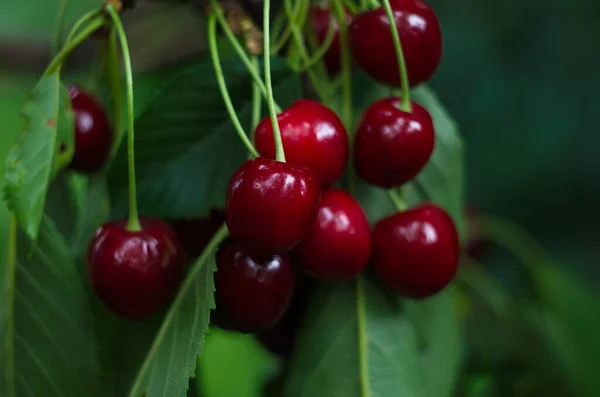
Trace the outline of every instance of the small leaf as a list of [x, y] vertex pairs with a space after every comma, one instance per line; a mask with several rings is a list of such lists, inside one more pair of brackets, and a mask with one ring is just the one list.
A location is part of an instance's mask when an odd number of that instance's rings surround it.
[[325, 286], [318, 291], [297, 344], [291, 366], [291, 374], [286, 387], [286, 397], [355, 397], [422, 396], [423, 387], [419, 372], [419, 356], [414, 329], [406, 317], [402, 315], [395, 303], [385, 295], [381, 287], [359, 277], [356, 282]]
[[0, 307], [0, 367], [2, 374], [0, 378], [0, 395], [8, 397], [25, 397], [29, 396], [62, 397], [102, 396], [99, 356], [84, 283], [72, 260], [67, 246], [51, 222], [46, 217], [41, 225], [39, 238], [35, 246], [22, 232], [15, 236], [16, 225], [11, 233], [17, 240], [9, 249], [16, 249], [16, 256], [2, 261], [0, 275], [1, 290]]
[[[139, 212], [157, 216], [180, 217], [199, 216], [208, 213], [212, 207], [222, 207], [226, 188], [231, 176], [246, 158], [247, 154], [236, 133], [222, 100], [210, 59], [206, 59], [181, 73], [160, 90], [141, 113], [136, 122], [136, 172]], [[223, 61], [223, 69], [231, 97], [243, 125], [249, 125], [251, 110], [251, 78], [242, 63], [237, 60]], [[109, 186], [114, 207], [113, 216], [121, 216], [126, 213], [128, 188], [126, 168], [127, 164], [126, 146], [122, 145], [109, 171]], [[282, 60], [274, 58], [272, 68], [275, 96], [280, 105], [284, 106], [300, 96], [300, 84], [298, 76], [291, 71]]]
[[29, 237], [36, 240], [42, 219], [47, 191], [50, 183], [59, 169], [57, 160], [58, 156], [59, 141], [64, 141], [68, 148], [72, 145], [73, 127], [73, 114], [68, 93], [60, 81], [59, 73], [57, 72], [41, 79], [31, 93], [22, 110], [23, 130], [7, 157], [5, 175], [6, 184], [4, 189], [5, 199], [9, 208], [15, 215], [17, 220]]
[[129, 397], [138, 397], [144, 395], [148, 397], [181, 397], [187, 389], [189, 380], [195, 374], [196, 360], [201, 353], [205, 334], [208, 330], [210, 312], [214, 306], [214, 284], [213, 273], [216, 269], [215, 258], [215, 251], [221, 240], [226, 236], [227, 231], [224, 225], [210, 243], [203, 254], [193, 265], [179, 291], [175, 300], [169, 309], [159, 330], [134, 381], [133, 385], [129, 393]]

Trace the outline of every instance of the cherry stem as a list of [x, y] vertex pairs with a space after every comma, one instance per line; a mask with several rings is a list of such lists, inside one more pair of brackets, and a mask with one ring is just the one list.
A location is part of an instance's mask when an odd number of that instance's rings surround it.
[[352, 87], [351, 64], [349, 41], [348, 40], [348, 28], [344, 9], [341, 0], [334, 0], [333, 3], [334, 12], [339, 25], [340, 35], [339, 33], [341, 50], [342, 68], [341, 74], [342, 78], [343, 104], [342, 114], [347, 130], [352, 128]]
[[400, 109], [406, 112], [412, 112], [412, 109], [410, 99], [410, 94], [408, 76], [405, 60], [400, 37], [389, 0], [382, 0], [383, 5], [388, 18], [396, 52], [398, 64], [399, 65], [402, 90]]
[[349, 10], [352, 15], [357, 14], [359, 11], [359, 5], [349, 0], [345, 0], [344, 3], [345, 7]]
[[[252, 111], [251, 126], [252, 134], [251, 132], [252, 140], [254, 142], [255, 130], [258, 125], [260, 121], [261, 109], [262, 100], [261, 99], [261, 92], [259, 86], [255, 83], [253, 83], [252, 88]], [[257, 56], [252, 56], [252, 63], [254, 67], [258, 68], [259, 61]]]
[[[98, 11], [94, 11], [86, 14], [76, 22], [70, 33], [64, 46], [58, 54], [54, 58], [44, 72], [42, 76], [46, 77], [60, 69], [68, 56], [76, 48], [86, 39], [105, 23], [104, 16]], [[76, 34], [76, 33], [85, 23], [89, 24], [80, 33]]]
[[271, 49], [271, 55], [274, 55], [278, 53], [289, 39], [293, 26], [303, 25], [306, 14], [308, 7], [305, 6], [305, 2], [307, 6], [310, 1], [298, 0], [295, 7], [292, 9], [291, 5], [289, 0], [284, 0], [284, 7], [286, 11], [285, 15], [286, 15], [288, 19], [288, 23], [285, 29], [279, 39]]
[[388, 196], [398, 211], [403, 211], [407, 209], [408, 207], [407, 203], [403, 200], [401, 196], [397, 191], [393, 189], [388, 189], [387, 192]]
[[[211, 0], [212, 9], [216, 15], [219, 25], [223, 30], [228, 39], [232, 45], [235, 51], [246, 67], [250, 74], [253, 81], [259, 88], [266, 100], [268, 96], [266, 87], [264, 82], [260, 75], [258, 65], [253, 65], [248, 55], [235, 36], [223, 14], [223, 12], [219, 4], [215, 0]], [[282, 109], [276, 104], [275, 104], [278, 112]]]
[[234, 107], [230, 96], [227, 87], [220, 60], [216, 35], [217, 37], [216, 13], [214, 12], [210, 14], [208, 24], [208, 36], [209, 48], [217, 81], [219, 87], [227, 110], [231, 120], [238, 135], [243, 144], [245, 145], [249, 153], [254, 157], [258, 157], [258, 153], [249, 139], [241, 124]]
[[139, 220], [137, 202], [135, 163], [135, 156], [134, 109], [133, 78], [132, 69], [129, 47], [125, 30], [118, 13], [113, 4], [109, 2], [105, 8], [111, 17], [121, 46], [125, 77], [126, 100], [127, 112], [128, 141], [127, 145], [128, 161], [129, 204], [129, 218], [126, 227], [128, 231], [133, 232], [142, 230]]
[[333, 42], [335, 37], [335, 33], [336, 33], [334, 24], [330, 24], [325, 38], [323, 42], [310, 58], [305, 61], [306, 63], [302, 66], [300, 70], [303, 71], [307, 69], [312, 67], [320, 61], [331, 46]]
[[361, 396], [367, 396], [371, 395], [368, 359], [368, 340], [366, 318], [366, 303], [364, 281], [363, 276], [359, 274], [356, 278], [356, 298], [358, 325], [359, 358], [359, 368], [361, 391]]
[[277, 118], [277, 112], [273, 96], [271, 72], [271, 67], [270, 28], [270, 0], [264, 0], [263, 17], [263, 37], [264, 41], [263, 45], [264, 67], [265, 78], [267, 94], [267, 103], [272, 124], [276, 151], [276, 161], [286, 162], [281, 134]]
[[64, 24], [66, 13], [68, 0], [60, 0], [56, 25], [55, 36], [52, 49], [52, 54], [56, 55], [60, 48], [61, 48], [63, 36]]

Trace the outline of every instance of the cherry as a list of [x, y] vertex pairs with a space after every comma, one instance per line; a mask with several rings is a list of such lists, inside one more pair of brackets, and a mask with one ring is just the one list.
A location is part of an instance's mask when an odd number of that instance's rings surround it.
[[391, 289], [407, 297], [418, 299], [428, 297], [435, 294], [447, 286], [455, 274], [459, 258], [459, 237], [453, 222], [447, 213], [436, 204], [426, 203], [409, 210], [397, 213], [381, 220], [376, 225], [373, 232], [373, 243], [372, 264], [381, 281]]
[[288, 254], [266, 255], [251, 255], [243, 248], [230, 241], [225, 241], [220, 247], [216, 255], [217, 271], [215, 275], [215, 297], [217, 309], [227, 320], [227, 324], [237, 331], [244, 333], [251, 333], [266, 329], [274, 325], [283, 316], [291, 301], [294, 289], [295, 279], [295, 272]]
[[69, 85], [68, 90], [75, 118], [74, 123], [75, 148], [73, 157], [69, 168], [82, 173], [90, 174], [96, 172], [104, 165], [108, 158], [110, 153], [113, 139], [113, 133], [111, 125], [107, 115], [103, 107], [96, 99], [79, 87], [74, 85]]
[[434, 127], [432, 119], [427, 110], [412, 101], [412, 114], [399, 109], [401, 99], [395, 98], [386, 98], [372, 104], [366, 111], [359, 124], [355, 139], [354, 162], [358, 175], [371, 184], [384, 188], [399, 186], [415, 177], [427, 163], [433, 151], [435, 139]]
[[225, 220], [225, 214], [223, 210], [212, 209], [208, 217], [201, 218], [181, 219], [173, 220], [170, 222], [175, 231], [180, 242], [187, 256], [191, 258], [195, 258], [199, 256], [205, 247]]
[[[420, 0], [390, 0], [403, 51], [409, 84], [413, 87], [429, 80], [439, 65], [442, 55], [442, 39], [439, 23], [435, 14], [429, 6]], [[400, 72], [395, 48], [388, 18], [383, 7], [359, 14], [355, 18], [349, 29], [351, 47], [355, 61], [366, 73], [375, 79], [393, 86], [400, 86]]]
[[125, 317], [136, 319], [151, 315], [171, 300], [179, 285], [185, 267], [185, 256], [172, 228], [159, 219], [142, 217], [139, 222], [144, 230], [132, 232], [126, 230], [126, 220], [119, 220], [106, 223], [98, 228], [89, 244], [87, 255], [89, 272], [93, 288], [98, 297], [115, 313]]
[[[323, 58], [327, 70], [330, 75], [334, 75], [338, 74], [341, 68], [341, 45], [339, 35], [340, 27], [338, 21], [328, 8], [324, 8], [314, 4], [311, 8], [310, 13], [312, 25], [316, 35], [317, 41], [320, 45], [324, 42], [328, 34], [331, 24], [333, 24], [333, 28], [335, 31], [333, 40], [329, 48], [326, 52]], [[352, 21], [352, 15], [345, 10], [346, 22], [349, 26]]]
[[316, 222], [307, 237], [295, 248], [294, 252], [300, 264], [309, 275], [321, 280], [341, 280], [350, 278], [364, 269], [369, 258], [371, 247], [370, 227], [364, 211], [352, 196], [340, 189], [330, 189], [323, 194]]
[[313, 173], [306, 167], [259, 157], [245, 162], [233, 175], [228, 186], [226, 200], [226, 221], [231, 237], [242, 246], [254, 254], [268, 254], [285, 252], [291, 249], [305, 237], [316, 218], [320, 197], [319, 185]]
[[[309, 100], [302, 99], [295, 102], [277, 116], [280, 128], [286, 159], [289, 163], [302, 165], [312, 170], [323, 188], [330, 187], [342, 174], [348, 161], [348, 137], [343, 123], [335, 113], [320, 103]], [[255, 132], [255, 142], [257, 150], [263, 157], [275, 159], [276, 154], [272, 124], [270, 118], [266, 117], [258, 125]]]
[[266, 349], [284, 359], [290, 358], [292, 353], [296, 337], [308, 310], [310, 301], [316, 290], [317, 285], [314, 280], [300, 273], [297, 277], [294, 293], [289, 307], [282, 318], [272, 327], [256, 334], [257, 338]]

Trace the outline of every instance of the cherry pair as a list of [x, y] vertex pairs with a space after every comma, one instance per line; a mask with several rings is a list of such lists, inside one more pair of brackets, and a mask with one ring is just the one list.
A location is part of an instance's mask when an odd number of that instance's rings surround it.
[[[442, 39], [439, 23], [433, 10], [421, 0], [390, 0], [390, 4], [401, 42], [410, 86], [414, 87], [429, 80], [439, 65], [442, 54]], [[400, 71], [393, 39], [390, 30], [390, 24], [383, 6], [352, 16], [346, 12], [347, 22], [349, 26], [349, 42], [353, 58], [363, 71], [373, 78], [391, 86], [400, 86]], [[331, 23], [335, 32], [334, 40], [323, 58], [328, 71], [332, 75], [339, 73], [341, 50], [339, 36], [339, 24], [328, 9], [315, 6], [311, 9], [311, 19], [313, 28], [320, 43], [324, 42]]]
[[[109, 222], [99, 227], [89, 243], [87, 257], [90, 280], [93, 288], [97, 295], [111, 310], [120, 315], [131, 318], [142, 318], [150, 315], [170, 301], [179, 285], [185, 266], [185, 255], [172, 228], [162, 221], [154, 218], [140, 218], [141, 231], [127, 231], [125, 219]], [[92, 96], [79, 87], [71, 85], [68, 89], [74, 115], [74, 154], [69, 168], [80, 173], [91, 174], [98, 172], [105, 164], [109, 156], [113, 140], [113, 131], [108, 117], [102, 105]]]

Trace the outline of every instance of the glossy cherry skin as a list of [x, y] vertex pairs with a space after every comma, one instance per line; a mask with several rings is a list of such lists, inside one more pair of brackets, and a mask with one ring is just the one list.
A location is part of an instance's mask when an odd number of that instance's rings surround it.
[[426, 165], [434, 149], [435, 137], [433, 121], [427, 110], [412, 101], [412, 113], [408, 113], [399, 109], [400, 100], [396, 98], [386, 98], [374, 103], [367, 109], [360, 122], [355, 136], [354, 162], [358, 175], [363, 179], [371, 184], [384, 188], [399, 186], [413, 179]]
[[[329, 187], [342, 175], [348, 160], [348, 138], [346, 130], [342, 122], [335, 113], [320, 103], [310, 100], [301, 99], [295, 102], [277, 116], [287, 162], [304, 166], [312, 170], [323, 188]], [[258, 151], [263, 157], [275, 159], [275, 148], [272, 124], [270, 118], [266, 117], [258, 125], [255, 132], [255, 144]]]
[[449, 284], [456, 271], [459, 258], [459, 240], [457, 231], [452, 220], [444, 210], [435, 204], [426, 203], [411, 209], [390, 216], [379, 221], [373, 229], [373, 248], [371, 262], [376, 273], [384, 284], [392, 290], [406, 297], [417, 299], [422, 299], [436, 294]]
[[305, 237], [316, 218], [320, 199], [320, 190], [318, 182], [313, 173], [305, 167], [259, 157], [245, 162], [233, 175], [228, 186], [226, 198], [226, 223], [232, 238], [251, 253], [258, 254], [271, 254], [289, 251]]
[[205, 247], [219, 228], [225, 221], [225, 215], [224, 210], [212, 209], [208, 217], [201, 218], [181, 219], [173, 220], [169, 222], [175, 231], [180, 242], [186, 254], [190, 258], [195, 258], [199, 256]]
[[113, 132], [111, 124], [103, 107], [94, 97], [84, 91], [79, 86], [69, 85], [68, 90], [74, 114], [74, 128], [75, 148], [73, 157], [69, 168], [82, 173], [92, 174], [102, 168], [109, 157], [113, 140]]
[[[341, 68], [341, 46], [339, 34], [340, 27], [335, 15], [332, 14], [329, 8], [324, 8], [317, 5], [312, 5], [310, 11], [311, 22], [316, 36], [317, 41], [320, 45], [326, 40], [331, 24], [333, 24], [333, 28], [335, 31], [333, 40], [329, 48], [326, 52], [323, 58], [327, 71], [331, 76], [338, 74]], [[346, 22], [349, 27], [352, 21], [352, 15], [345, 10]]]
[[293, 296], [289, 307], [282, 318], [272, 327], [255, 335], [266, 349], [286, 360], [291, 357], [296, 338], [309, 307], [309, 305], [317, 288], [317, 282], [313, 279], [299, 272], [296, 278], [296, 283]]
[[[401, 41], [410, 86], [413, 87], [429, 80], [439, 65], [442, 55], [442, 38], [438, 20], [432, 9], [421, 0], [389, 0]], [[390, 27], [384, 8], [380, 7], [363, 13], [355, 17], [349, 31], [352, 52], [356, 63], [369, 75], [375, 79], [392, 86], [400, 86], [400, 72]]]
[[215, 299], [218, 312], [226, 318], [227, 324], [237, 331], [244, 333], [251, 333], [267, 329], [272, 326], [280, 320], [289, 306], [293, 295], [295, 280], [295, 272], [288, 254], [266, 255], [251, 255], [243, 248], [230, 241], [225, 241], [219, 249], [216, 255], [217, 271], [215, 275]]
[[96, 294], [113, 312], [124, 317], [135, 319], [144, 318], [156, 312], [172, 299], [180, 283], [185, 267], [185, 255], [171, 227], [159, 219], [142, 217], [140, 221], [143, 231], [131, 232], [126, 230], [126, 220], [119, 220], [106, 223], [97, 229], [89, 244], [87, 253], [88, 267], [91, 283]]
[[337, 281], [351, 278], [364, 269], [367, 264], [371, 249], [371, 235], [370, 226], [364, 212], [361, 207], [351, 195], [339, 189], [331, 189], [323, 193], [316, 221], [307, 237], [294, 249], [294, 256], [298, 263], [308, 274], [317, 279], [327, 281]]

